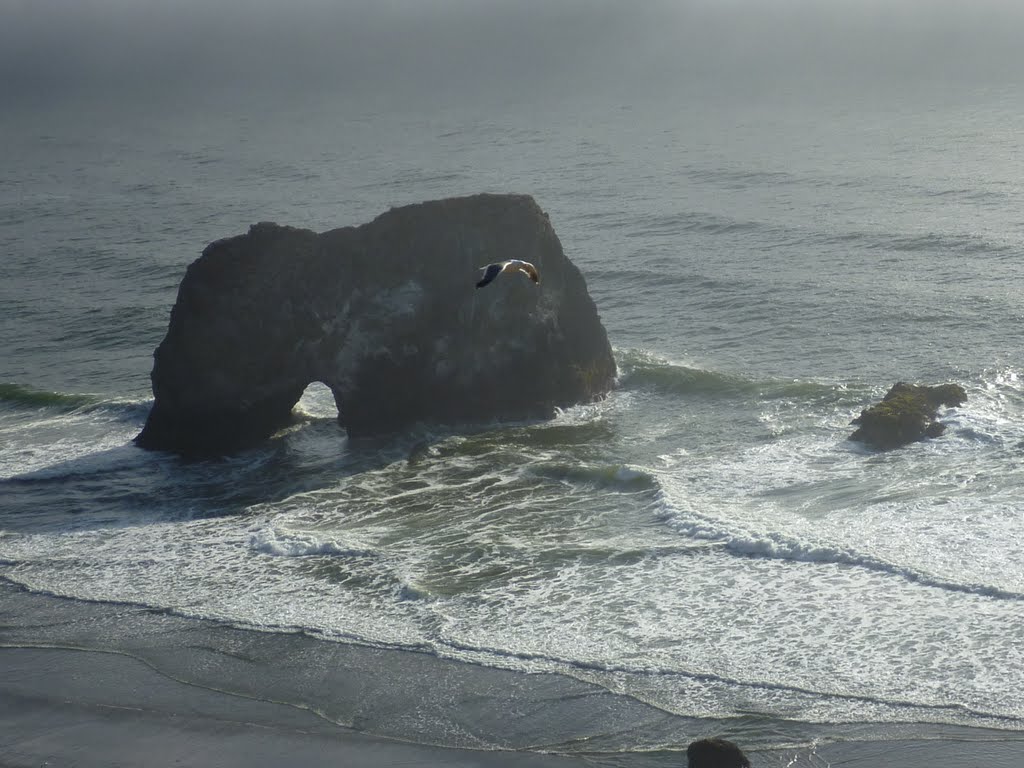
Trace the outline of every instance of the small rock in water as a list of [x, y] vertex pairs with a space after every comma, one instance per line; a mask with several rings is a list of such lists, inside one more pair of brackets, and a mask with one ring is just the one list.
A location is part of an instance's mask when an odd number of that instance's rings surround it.
[[937, 421], [937, 409], [941, 406], [956, 407], [968, 399], [962, 386], [955, 384], [927, 386], [898, 382], [889, 390], [880, 403], [863, 410], [851, 423], [860, 426], [849, 438], [884, 450], [903, 446], [928, 437], [938, 437], [944, 433], [945, 425]]

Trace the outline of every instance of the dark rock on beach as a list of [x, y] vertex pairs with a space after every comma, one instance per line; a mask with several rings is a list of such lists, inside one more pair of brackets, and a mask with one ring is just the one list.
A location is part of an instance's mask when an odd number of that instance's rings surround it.
[[750, 763], [748, 758], [737, 745], [730, 741], [719, 738], [711, 738], [692, 742], [687, 748], [687, 768], [750, 768]]
[[859, 416], [850, 423], [860, 426], [850, 437], [854, 440], [860, 441], [879, 449], [891, 449], [930, 437], [938, 437], [944, 433], [945, 425], [937, 421], [937, 411], [940, 406], [956, 407], [967, 401], [966, 393], [961, 385], [953, 384], [926, 386], [898, 382], [889, 390], [880, 403], [863, 410]]
[[[419, 422], [451, 424], [550, 417], [557, 408], [598, 399], [610, 390], [616, 371], [608, 339], [581, 273], [566, 256], [547, 216], [530, 196], [480, 194], [395, 208], [364, 225], [320, 233], [269, 223], [255, 224], [246, 234], [212, 243], [185, 272], [166, 336], [155, 352], [152, 379], [155, 402], [137, 444], [145, 448], [189, 452], [227, 451], [265, 438], [290, 422], [292, 408], [310, 382], [323, 382], [333, 392], [341, 424], [352, 437], [395, 432]], [[482, 264], [515, 258], [534, 262], [541, 275], [540, 286], [521, 275], [505, 275], [480, 291], [474, 287]]]

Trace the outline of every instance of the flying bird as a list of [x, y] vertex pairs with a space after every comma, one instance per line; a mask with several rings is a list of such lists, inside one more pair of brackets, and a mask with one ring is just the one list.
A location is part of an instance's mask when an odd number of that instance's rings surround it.
[[476, 288], [481, 288], [492, 282], [499, 274], [521, 272], [528, 276], [534, 283], [539, 285], [540, 281], [539, 272], [532, 263], [515, 259], [493, 263], [481, 268], [481, 278], [476, 284]]

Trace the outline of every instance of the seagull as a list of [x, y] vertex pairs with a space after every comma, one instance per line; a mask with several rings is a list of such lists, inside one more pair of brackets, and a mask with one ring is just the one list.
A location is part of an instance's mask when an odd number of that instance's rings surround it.
[[476, 284], [476, 288], [481, 288], [492, 282], [499, 274], [506, 273], [522, 272], [530, 278], [534, 283], [539, 285], [540, 281], [539, 272], [532, 263], [515, 259], [493, 263], [481, 268], [481, 278]]

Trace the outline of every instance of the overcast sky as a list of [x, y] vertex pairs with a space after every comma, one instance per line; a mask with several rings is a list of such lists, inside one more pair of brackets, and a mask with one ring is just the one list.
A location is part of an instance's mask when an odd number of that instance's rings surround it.
[[66, 93], [140, 91], [194, 92], [209, 88], [371, 90], [418, 94], [507, 89], [510, 94], [577, 89], [660, 87], [676, 82], [766, 83], [779, 78], [830, 78], [872, 81], [947, 78], [979, 82], [1016, 79], [1024, 69], [1024, 2], [1016, 0], [638, 0], [632, 3], [609, 0], [0, 0], [0, 82], [10, 96], [59, 97]]

